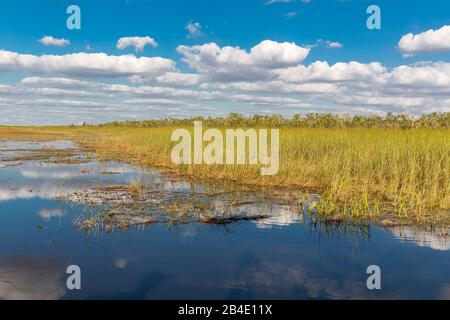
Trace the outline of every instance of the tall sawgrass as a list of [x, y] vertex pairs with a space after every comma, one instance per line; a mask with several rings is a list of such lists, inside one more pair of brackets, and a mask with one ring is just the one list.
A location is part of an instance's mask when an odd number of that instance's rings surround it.
[[409, 215], [412, 211], [421, 212], [429, 210], [441, 211], [450, 209], [450, 130], [442, 129], [411, 129], [407, 130], [389, 129], [341, 129], [295, 128], [280, 129], [280, 169], [277, 176], [261, 177], [258, 166], [242, 165], [195, 165], [173, 166], [170, 157], [173, 144], [170, 140], [171, 132], [176, 128], [129, 128], [97, 127], [84, 130], [89, 133], [86, 142], [95, 146], [101, 157], [119, 156], [123, 160], [139, 163], [145, 166], [164, 167], [177, 173], [202, 179], [220, 179], [231, 180], [246, 184], [259, 185], [267, 187], [286, 187], [319, 192], [328, 196], [328, 200], [351, 204], [354, 200], [370, 202], [372, 207], [376, 203], [390, 204], [400, 214]]
[[443, 128], [400, 129], [354, 128], [348, 129], [306, 128], [280, 128], [280, 169], [276, 176], [260, 176], [259, 166], [241, 165], [192, 165], [174, 166], [171, 161], [171, 151], [174, 144], [170, 140], [171, 134], [177, 127], [140, 128], [121, 126], [87, 126], [87, 127], [28, 129], [30, 136], [35, 133], [81, 140], [84, 144], [94, 147], [100, 158], [108, 159], [112, 158], [136, 163], [148, 167], [161, 167], [174, 173], [198, 179], [229, 180], [244, 184], [273, 188], [283, 187], [320, 193], [324, 196], [316, 206], [325, 212], [339, 210], [362, 211], [376, 214], [381, 206], [387, 205], [400, 217], [413, 217], [417, 219], [438, 212], [450, 215], [450, 130]]

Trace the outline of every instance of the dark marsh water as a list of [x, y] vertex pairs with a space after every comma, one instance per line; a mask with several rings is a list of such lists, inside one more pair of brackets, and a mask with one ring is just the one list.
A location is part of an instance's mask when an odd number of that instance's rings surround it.
[[[361, 227], [315, 224], [288, 206], [276, 205], [271, 207], [268, 218], [256, 221], [241, 221], [225, 225], [215, 225], [196, 222], [177, 225], [162, 223], [106, 232], [91, 232], [74, 227], [74, 221], [87, 212], [84, 205], [57, 199], [62, 196], [101, 185], [126, 184], [142, 181], [189, 192], [192, 187], [189, 182], [171, 181], [155, 172], [145, 172], [132, 166], [113, 162], [100, 163], [89, 159], [80, 163], [55, 163], [38, 160], [6, 161], [22, 151], [45, 148], [65, 149], [74, 147], [70, 142], [0, 142], [0, 299], [363, 299], [393, 298], [408, 299], [450, 299], [450, 241], [432, 233], [410, 228], [382, 229], [374, 225]], [[371, 291], [366, 288], [366, 270], [369, 265], [379, 265], [382, 272], [382, 290]], [[66, 268], [70, 265], [79, 265], [82, 273], [82, 290], [68, 290], [66, 286]]]

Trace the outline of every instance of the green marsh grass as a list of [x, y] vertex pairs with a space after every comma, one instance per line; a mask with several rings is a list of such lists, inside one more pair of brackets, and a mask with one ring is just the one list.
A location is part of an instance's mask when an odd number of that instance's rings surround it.
[[[232, 181], [241, 184], [275, 190], [281, 188], [306, 191], [321, 194], [320, 200], [310, 205], [322, 215], [345, 215], [343, 217], [381, 219], [388, 221], [389, 215], [397, 219], [422, 223], [450, 221], [450, 130], [445, 128], [400, 129], [396, 128], [347, 128], [343, 129], [311, 128], [280, 128], [280, 169], [278, 175], [267, 177], [260, 175], [258, 166], [240, 165], [192, 165], [176, 166], [172, 164], [170, 156], [173, 144], [170, 140], [171, 134], [177, 127], [140, 128], [121, 126], [88, 126], [88, 127], [27, 128], [28, 136], [32, 136], [31, 132], [41, 135], [65, 137], [79, 141], [84, 145], [94, 148], [100, 159], [116, 159], [149, 167], [162, 168], [172, 173], [200, 180], [217, 180]], [[0, 129], [0, 138], [7, 135], [7, 131], [21, 129]]]

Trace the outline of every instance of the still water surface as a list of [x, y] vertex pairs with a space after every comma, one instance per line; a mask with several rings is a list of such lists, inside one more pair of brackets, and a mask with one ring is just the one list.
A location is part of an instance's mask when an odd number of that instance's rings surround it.
[[[157, 173], [114, 162], [98, 163], [95, 159], [72, 163], [55, 163], [33, 160], [7, 161], [23, 150], [34, 150], [42, 148], [65, 149], [74, 147], [70, 142], [64, 141], [39, 143], [2, 141], [0, 145], [0, 298], [7, 299], [359, 299], [363, 298], [450, 299], [450, 241], [432, 233], [406, 228], [385, 230], [373, 225], [362, 228], [346, 228], [312, 223], [289, 207], [275, 204], [269, 211], [270, 217], [259, 221], [242, 221], [222, 226], [198, 223], [175, 225], [164, 223], [107, 232], [87, 232], [74, 227], [74, 221], [87, 212], [83, 205], [62, 201], [59, 197], [100, 185], [127, 184], [144, 181], [190, 193], [191, 186], [188, 182], [174, 181]], [[82, 271], [82, 289], [78, 291], [67, 291], [65, 269], [70, 265], [79, 265]], [[380, 265], [382, 272], [382, 291], [369, 291], [366, 286], [366, 268], [370, 265]]]

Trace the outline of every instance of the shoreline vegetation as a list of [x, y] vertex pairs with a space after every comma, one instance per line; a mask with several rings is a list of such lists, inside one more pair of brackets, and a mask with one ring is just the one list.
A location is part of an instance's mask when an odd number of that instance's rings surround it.
[[[115, 122], [102, 125], [43, 127], [0, 127], [0, 139], [31, 140], [71, 139], [94, 151], [100, 160], [117, 160], [137, 164], [146, 168], [156, 168], [169, 173], [195, 180], [228, 182], [242, 187], [264, 189], [268, 193], [276, 193], [282, 190], [320, 194], [320, 198], [312, 204], [301, 198], [294, 199], [298, 206], [317, 213], [330, 221], [365, 220], [375, 221], [386, 227], [406, 224], [433, 225], [450, 225], [450, 113], [424, 115], [419, 118], [413, 118], [406, 115], [368, 116], [336, 116], [329, 114], [315, 114], [287, 119], [279, 115], [246, 117], [238, 114], [232, 114], [223, 118], [202, 118]], [[173, 165], [171, 161], [171, 151], [174, 144], [171, 140], [171, 132], [178, 128], [192, 129], [193, 121], [203, 121], [203, 126], [222, 129], [258, 127], [263, 128], [280, 128], [280, 168], [277, 176], [261, 176], [259, 172], [260, 166], [240, 165]]]
[[270, 115], [257, 115], [247, 116], [237, 113], [231, 113], [225, 117], [195, 117], [183, 119], [172, 118], [168, 118], [157, 120], [146, 120], [142, 121], [132, 120], [120, 122], [116, 121], [100, 125], [108, 127], [131, 127], [142, 128], [165, 127], [181, 127], [192, 126], [194, 121], [202, 121], [204, 125], [211, 127], [247, 127], [252, 128], [256, 127], [271, 128], [328, 128], [341, 129], [362, 128], [406, 129], [421, 128], [443, 128], [450, 129], [450, 112], [445, 113], [438, 113], [424, 114], [419, 117], [413, 117], [407, 114], [401, 114], [387, 113], [384, 117], [376, 115], [336, 115], [328, 113], [310, 113], [303, 116], [299, 114], [295, 114], [290, 118], [286, 118], [281, 115], [276, 114]]

